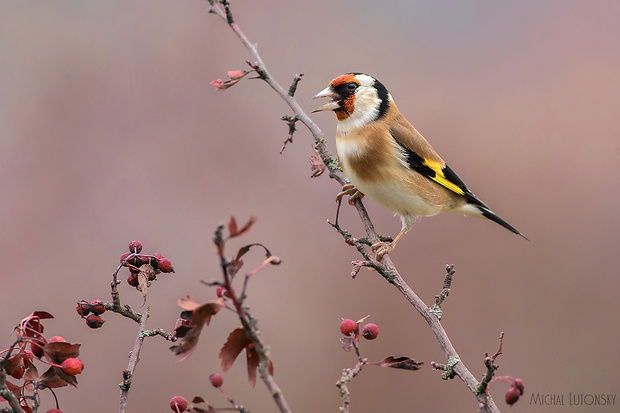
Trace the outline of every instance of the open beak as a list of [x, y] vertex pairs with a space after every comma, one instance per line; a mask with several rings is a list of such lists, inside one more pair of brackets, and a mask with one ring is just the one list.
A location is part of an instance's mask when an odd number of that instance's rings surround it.
[[323, 98], [328, 97], [333, 99], [329, 102], [312, 111], [312, 113], [323, 111], [332, 111], [340, 108], [341, 107], [338, 101], [339, 97], [329, 85], [328, 87], [318, 93], [312, 97], [312, 99]]

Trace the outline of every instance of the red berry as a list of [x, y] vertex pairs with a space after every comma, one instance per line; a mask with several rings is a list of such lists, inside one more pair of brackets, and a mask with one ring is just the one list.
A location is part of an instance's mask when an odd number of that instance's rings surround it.
[[377, 338], [379, 330], [377, 325], [373, 323], [368, 323], [363, 327], [362, 334], [363, 337], [369, 340], [373, 340]]
[[188, 405], [187, 401], [184, 397], [180, 396], [176, 396], [170, 399], [170, 407], [173, 411], [177, 412], [183, 412], [187, 409]]
[[139, 282], [137, 274], [136, 274], [132, 272], [128, 277], [127, 280], [128, 284], [134, 287], [138, 286]]
[[78, 314], [82, 317], [83, 317], [87, 316], [90, 312], [90, 305], [87, 301], [82, 300], [77, 303], [76, 310]]
[[105, 321], [98, 315], [94, 314], [92, 314], [87, 317], [86, 318], [86, 322], [88, 326], [89, 327], [95, 329], [102, 327]]
[[99, 300], [92, 300], [90, 304], [90, 310], [94, 313], [99, 315], [105, 312], [107, 310], [105, 309], [103, 301]]
[[131, 241], [129, 245], [129, 251], [132, 253], [140, 253], [142, 250], [142, 243], [139, 241]]
[[517, 378], [514, 382], [514, 386], [518, 389], [521, 395], [523, 395], [524, 391], [524, 383], [522, 379]]
[[157, 267], [161, 272], [166, 273], [174, 272], [170, 259], [163, 258], [157, 260]]
[[120, 258], [120, 263], [125, 266], [127, 263], [127, 258], [131, 255], [133, 255], [130, 253], [124, 253]]
[[219, 374], [215, 373], [217, 374], [211, 374], [210, 377], [210, 381], [213, 387], [219, 388], [220, 387], [223, 385], [223, 377]]
[[517, 387], [513, 386], [511, 386], [506, 393], [505, 396], [506, 403], [509, 405], [514, 405], [512, 404], [516, 403], [520, 396], [520, 391]]
[[66, 342], [66, 341], [63, 337], [59, 336], [52, 336], [48, 341], [48, 343], [57, 342]]
[[357, 331], [358, 327], [356, 322], [350, 319], [343, 319], [343, 320], [340, 325], [340, 331], [346, 336], [348, 336]]
[[81, 373], [83, 369], [83, 363], [79, 359], [75, 358], [68, 358], [62, 362], [61, 367], [64, 373], [70, 376], [74, 376]]

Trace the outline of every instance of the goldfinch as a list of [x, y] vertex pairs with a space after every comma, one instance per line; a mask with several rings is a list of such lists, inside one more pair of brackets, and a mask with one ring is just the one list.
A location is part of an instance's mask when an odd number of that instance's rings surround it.
[[371, 76], [361, 73], [347, 73], [332, 80], [327, 87], [312, 98], [331, 98], [331, 101], [312, 112], [334, 111], [337, 117], [336, 142], [337, 153], [344, 173], [352, 185], [346, 185], [338, 197], [346, 194], [361, 198], [365, 193], [382, 205], [400, 216], [403, 228], [392, 242], [374, 244], [373, 248], [378, 258], [391, 252], [405, 233], [410, 230], [418, 217], [435, 215], [441, 212], [458, 213], [492, 220], [514, 233], [526, 239], [519, 231], [498, 216], [466, 187], [463, 182], [435, 151], [423, 136], [401, 114], [392, 97], [383, 84]]

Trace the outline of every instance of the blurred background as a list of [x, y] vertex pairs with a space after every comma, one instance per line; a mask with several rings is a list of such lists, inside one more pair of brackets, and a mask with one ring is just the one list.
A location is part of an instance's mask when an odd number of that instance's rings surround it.
[[[200, 302], [215, 298], [215, 291], [198, 283], [220, 277], [212, 237], [215, 227], [235, 215], [240, 223], [255, 215], [259, 220], [245, 237], [230, 243], [229, 255], [248, 242], [262, 242], [284, 261], [251, 279], [249, 304], [271, 349], [277, 379], [294, 412], [338, 411], [340, 400], [335, 384], [344, 368], [355, 365], [355, 355], [341, 350], [340, 318], [368, 318], [380, 327], [378, 340], [361, 342], [361, 354], [374, 362], [390, 355], [409, 356], [426, 363], [421, 371], [407, 372], [368, 366], [350, 385], [353, 412], [477, 411], [477, 402], [460, 380], [442, 381], [429, 362], [447, 362], [428, 325], [397, 291], [375, 273], [363, 269], [355, 280], [350, 279], [351, 261], [360, 258], [325, 221], [335, 217], [338, 184], [324, 176], [310, 180], [311, 135], [301, 126], [283, 154], [279, 154], [288, 127], [278, 118], [291, 112], [264, 82], [245, 79], [227, 91], [216, 91], [210, 81], [245, 67], [249, 54], [219, 17], [207, 13], [207, 1], [59, 1], [51, 2], [0, 2], [0, 243], [1, 258], [0, 347], [9, 347], [12, 327], [33, 310], [50, 311], [56, 318], [45, 323], [47, 333], [82, 343], [81, 357], [86, 365], [78, 387], [57, 390], [63, 412], [116, 411], [121, 377], [137, 332], [136, 323], [106, 312], [104, 328], [91, 331], [75, 312], [76, 300], [108, 299], [111, 276], [131, 240], [141, 240], [147, 253], [159, 252], [172, 260], [177, 274], [159, 276], [148, 296], [152, 316], [147, 327], [172, 330], [180, 311], [176, 300], [190, 293]], [[619, 394], [619, 387], [617, 266], [620, 195], [620, 79], [620, 4], [612, 1], [422, 2], [240, 0], [231, 2], [238, 24], [257, 47], [274, 77], [286, 88], [296, 73], [305, 73], [297, 92], [298, 103], [309, 113], [318, 103], [309, 99], [336, 76], [352, 70], [372, 74], [387, 86], [401, 110], [481, 199], [533, 241], [529, 243], [493, 223], [449, 214], [420, 220], [391, 256], [401, 274], [428, 304], [440, 290], [448, 262], [457, 270], [442, 322], [462, 359], [478, 379], [484, 372], [484, 353], [495, 353], [500, 332], [506, 332], [498, 374], [523, 378], [526, 394], [510, 411], [565, 412], [570, 394]], [[207, 381], [210, 373], [221, 372], [217, 355], [229, 332], [239, 325], [232, 313], [215, 316], [190, 359], [179, 364], [162, 339], [153, 337], [145, 342], [129, 398], [129, 412], [167, 411], [171, 396], [202, 396], [221, 408], [228, 403]], [[254, 413], [277, 410], [262, 383], [249, 387], [243, 358], [224, 377], [224, 390]], [[401, 221], [368, 198], [365, 203], [380, 234], [395, 236]], [[334, 150], [335, 117], [327, 112], [313, 115]], [[340, 223], [358, 237], [363, 231], [353, 208], [343, 206]], [[564, 394], [565, 406], [532, 405], [531, 395]], [[123, 282], [120, 298], [141, 312], [141, 295]], [[506, 384], [496, 382], [491, 391], [502, 410]], [[53, 396], [43, 392], [41, 412], [53, 407]], [[254, 251], [245, 259], [248, 270], [263, 258]], [[612, 411], [615, 407], [580, 407], [580, 411]]]

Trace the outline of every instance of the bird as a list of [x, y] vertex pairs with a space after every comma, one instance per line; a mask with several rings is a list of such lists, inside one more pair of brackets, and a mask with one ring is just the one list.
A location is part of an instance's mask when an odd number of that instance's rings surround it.
[[400, 112], [387, 88], [378, 80], [366, 73], [350, 72], [334, 78], [325, 89], [314, 95], [313, 99], [330, 97], [330, 101], [312, 112], [334, 111], [337, 119], [336, 138], [336, 148], [341, 167], [350, 184], [345, 185], [337, 197], [340, 201], [344, 195], [350, 195], [349, 203], [366, 195], [401, 217], [402, 228], [398, 235], [390, 242], [379, 242], [371, 246], [379, 260], [386, 254], [391, 253], [399, 241], [412, 227], [420, 216], [435, 216], [443, 211], [488, 219], [529, 241], [523, 234], [496, 214], [473, 193], [437, 153], [429, 143]]

